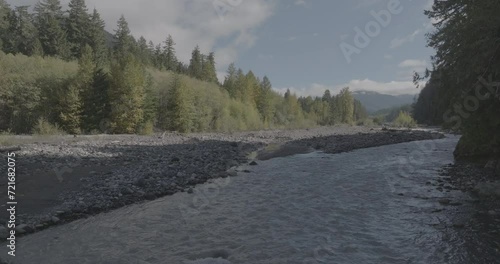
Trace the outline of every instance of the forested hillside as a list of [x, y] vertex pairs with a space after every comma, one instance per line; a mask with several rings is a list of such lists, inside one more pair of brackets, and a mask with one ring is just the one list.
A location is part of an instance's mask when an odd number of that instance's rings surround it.
[[[436, 30], [428, 35], [428, 44], [437, 51], [433, 59], [433, 68], [424, 77], [430, 77], [430, 81], [422, 91], [415, 108], [414, 116], [420, 122], [431, 124], [442, 124], [446, 127], [462, 131], [463, 136], [455, 152], [457, 157], [476, 156], [500, 156], [500, 56], [500, 0], [484, 0], [480, 1], [466, 0], [447, 0], [445, 1], [435, 1], [432, 10], [425, 11], [429, 18], [435, 22]], [[416, 75], [416, 82], [422, 77]]]
[[202, 54], [199, 47], [194, 47], [189, 64], [177, 60], [174, 38], [167, 34], [163, 43], [156, 44], [142, 37], [134, 39], [124, 16], [119, 19], [111, 43], [105, 29], [105, 24], [97, 10], [88, 11], [84, 0], [70, 0], [68, 11], [63, 9], [59, 0], [44, 0], [39, 2], [30, 14], [27, 6], [10, 7], [4, 0], [0, 1], [0, 62], [0, 131], [15, 133], [50, 133], [62, 131], [73, 134], [86, 133], [151, 133], [154, 129], [185, 132], [251, 130], [274, 128], [289, 128], [342, 123], [352, 124], [366, 117], [365, 111], [359, 102], [354, 100], [347, 87], [339, 95], [320, 98], [300, 98], [288, 92], [282, 96], [274, 91], [269, 77], [258, 77], [251, 71], [245, 72], [230, 64], [223, 84], [217, 79], [215, 53]]

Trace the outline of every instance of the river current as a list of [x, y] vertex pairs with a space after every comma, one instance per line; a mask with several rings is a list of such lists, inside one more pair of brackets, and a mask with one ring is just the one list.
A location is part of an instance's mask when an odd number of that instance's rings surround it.
[[[352, 152], [332, 155], [319, 152], [263, 161], [234, 177], [216, 180], [196, 187], [193, 194], [180, 193], [150, 202], [137, 204], [53, 228], [19, 239], [16, 258], [1, 256], [15, 263], [29, 263], [46, 264], [66, 263], [83, 264], [87, 263], [134, 264], [159, 263], [235, 263], [287, 263], [385, 263], [442, 263], [465, 264], [500, 263], [499, 217], [484, 215], [475, 197], [457, 190], [439, 191], [431, 184], [440, 178], [439, 169], [453, 162], [453, 150], [459, 138], [450, 136], [440, 140], [415, 142], [357, 150]], [[451, 203], [439, 203], [444, 199], [449, 199]]]

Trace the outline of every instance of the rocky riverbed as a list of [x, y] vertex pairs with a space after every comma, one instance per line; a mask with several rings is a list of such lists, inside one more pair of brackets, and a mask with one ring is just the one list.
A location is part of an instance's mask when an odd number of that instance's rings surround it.
[[[81, 136], [74, 138], [69, 136], [45, 138], [21, 137], [14, 138], [22, 150], [17, 151], [17, 187], [16, 198], [18, 202], [18, 235], [34, 232], [55, 225], [107, 211], [129, 204], [173, 194], [177, 192], [191, 192], [196, 185], [210, 181], [216, 178], [234, 177], [241, 173], [249, 172], [251, 165], [258, 165], [258, 160], [319, 150], [329, 153], [338, 153], [364, 148], [420, 140], [443, 138], [443, 134], [420, 131], [391, 131], [361, 127], [338, 126], [301, 130], [281, 130], [222, 134], [218, 133], [189, 134], [185, 135], [170, 133], [147, 136], [122, 135]], [[3, 226], [7, 219], [6, 210], [1, 209], [0, 222]], [[5, 198], [6, 182], [0, 182], [1, 194]], [[2, 236], [6, 234], [5, 226], [0, 228]]]
[[500, 161], [492, 160], [483, 165], [481, 162], [477, 163], [460, 161], [443, 168], [441, 174], [444, 180], [438, 185], [440, 189], [447, 186], [453, 186], [453, 187], [463, 191], [473, 193], [483, 200], [489, 201], [492, 203], [498, 204], [498, 199], [500, 199]]

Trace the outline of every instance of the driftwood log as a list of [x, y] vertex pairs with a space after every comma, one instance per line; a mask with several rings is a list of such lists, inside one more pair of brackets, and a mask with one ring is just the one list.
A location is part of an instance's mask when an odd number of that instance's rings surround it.
[[19, 151], [22, 149], [19, 147], [0, 147], [0, 153], [8, 152], [12, 152]]

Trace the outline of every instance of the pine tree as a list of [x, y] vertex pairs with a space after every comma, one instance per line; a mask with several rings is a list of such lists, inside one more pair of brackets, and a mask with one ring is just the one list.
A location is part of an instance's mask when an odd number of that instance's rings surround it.
[[274, 112], [272, 101], [272, 85], [270, 81], [267, 76], [265, 76], [260, 84], [260, 91], [257, 104], [257, 107], [261, 116], [261, 117], [265, 124], [270, 125]]
[[203, 57], [200, 51], [199, 46], [196, 46], [194, 50], [192, 51], [192, 55], [189, 66], [189, 75], [194, 78], [201, 79], [202, 79], [202, 57]]
[[71, 46], [71, 53], [73, 58], [80, 58], [83, 49], [87, 44], [91, 45], [88, 40], [90, 35], [89, 28], [90, 30], [90, 20], [87, 7], [86, 8], [85, 0], [71, 0], [69, 3], [69, 14], [66, 23], [67, 34], [67, 38]]
[[209, 82], [218, 83], [217, 75], [215, 65], [215, 56], [214, 52], [210, 52], [209, 56], [204, 57], [202, 64], [202, 80]]
[[32, 16], [28, 12], [28, 6], [19, 6], [14, 9], [11, 13], [9, 17], [9, 24], [8, 35], [4, 44], [7, 53], [21, 53], [30, 56], [34, 54], [36, 50], [37, 40], [37, 31], [35, 26], [32, 21], [33, 21]]
[[227, 73], [227, 74], [224, 81], [223, 86], [227, 91], [232, 98], [236, 98], [236, 90], [237, 72], [234, 63], [231, 63], [228, 68]]
[[79, 89], [76, 84], [70, 84], [65, 87], [60, 95], [59, 108], [59, 122], [64, 130], [69, 133], [74, 134], [80, 134], [81, 117], [81, 113], [82, 109], [81, 100], [80, 96]]
[[175, 47], [174, 47], [176, 44], [173, 39], [171, 35], [169, 35], [165, 41], [165, 45], [163, 49], [164, 63], [165, 69], [169, 71], [176, 71], [178, 64], [177, 57], [176, 59]]
[[69, 59], [70, 54], [66, 33], [62, 27], [63, 13], [61, 4], [59, 0], [46, 0], [40, 2], [36, 5], [34, 10], [36, 15], [36, 25], [38, 29], [39, 40], [43, 49], [43, 53], [48, 56], [56, 56], [65, 59]]
[[35, 56], [42, 57], [44, 56], [44, 50], [41, 41], [40, 42], [39, 38], [36, 38], [33, 43], [31, 56]]
[[109, 90], [110, 84], [109, 75], [102, 69], [97, 69], [93, 75], [91, 89], [86, 96], [83, 111], [83, 127], [87, 132], [98, 131], [106, 133], [112, 132], [108, 126], [107, 121], [111, 111], [109, 99]]
[[340, 112], [341, 122], [347, 124], [352, 124], [354, 120], [354, 99], [352, 93], [350, 92], [348, 86], [347, 88], [343, 88], [337, 97], [338, 97], [338, 101], [339, 105], [338, 108]]
[[0, 0], [0, 50], [3, 50], [3, 44], [5, 41], [8, 35], [9, 24], [9, 15], [11, 14], [11, 10], [9, 5], [4, 1], [6, 0]]
[[248, 98], [244, 96], [246, 95], [247, 80], [246, 76], [241, 68], [239, 68], [236, 74], [235, 91], [235, 98], [239, 100], [244, 102], [248, 101]]
[[96, 65], [94, 59], [94, 53], [92, 49], [88, 44], [82, 50], [82, 54], [79, 60], [79, 67], [77, 77], [78, 82], [75, 84], [79, 91], [81, 101], [82, 109], [82, 126], [86, 131], [90, 131], [92, 126], [96, 124], [91, 124], [93, 112], [94, 112], [92, 99], [94, 99], [93, 92], [93, 83], [94, 73], [96, 69]]
[[143, 120], [144, 115], [144, 111], [143, 107], [146, 81], [146, 72], [142, 64], [135, 59], [132, 54], [128, 54], [125, 58], [120, 58], [112, 65], [111, 74], [111, 82], [109, 92], [109, 97], [111, 109], [110, 118], [111, 128], [114, 133], [135, 133]]
[[90, 19], [90, 24], [88, 41], [88, 45], [92, 48], [93, 52], [94, 60], [96, 64], [102, 66], [107, 60], [107, 50], [108, 50], [106, 41], [105, 30], [105, 23], [96, 9], [94, 9], [92, 15]]
[[157, 44], [154, 49], [153, 55], [153, 59], [154, 65], [157, 69], [162, 70], [164, 65], [163, 60], [163, 55], [162, 51], [161, 44]]
[[143, 36], [141, 36], [138, 41], [138, 52], [137, 56], [144, 65], [150, 65], [151, 63], [150, 59], [151, 60], [148, 46], [147, 41]]
[[257, 106], [258, 99], [260, 92], [260, 82], [257, 77], [256, 77], [252, 71], [250, 71], [246, 74], [245, 78], [246, 76], [245, 86], [243, 91], [244, 95], [243, 96], [247, 103], [248, 102], [253, 106]]
[[322, 100], [326, 102], [330, 102], [332, 100], [332, 96], [330, 90], [327, 89], [327, 91], [326, 89], [323, 95]]
[[181, 77], [177, 75], [174, 78], [170, 88], [169, 93], [167, 105], [167, 117], [169, 124], [169, 130], [183, 132], [181, 133], [191, 132], [193, 125], [193, 112], [190, 92]]
[[130, 29], [129, 28], [128, 23], [123, 15], [122, 15], [118, 21], [117, 26], [117, 30], [115, 30], [115, 54], [119, 57], [125, 57], [132, 51], [133, 47], [133, 43]]
[[[79, 68], [77, 76], [80, 83], [82, 87], [89, 86], [90, 86], [93, 80], [93, 76], [96, 69], [96, 64], [94, 58], [94, 52], [92, 48], [88, 45], [86, 45], [82, 50], [82, 54], [79, 60]], [[86, 90], [86, 88], [82, 89]]]

